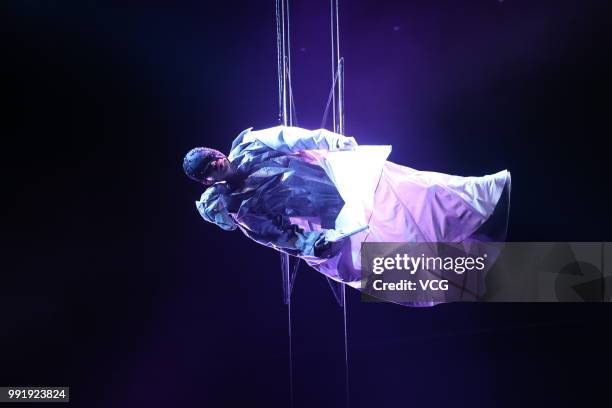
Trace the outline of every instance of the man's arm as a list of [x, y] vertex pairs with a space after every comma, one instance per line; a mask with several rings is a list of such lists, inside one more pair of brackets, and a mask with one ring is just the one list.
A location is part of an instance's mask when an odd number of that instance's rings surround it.
[[291, 223], [287, 218], [279, 215], [275, 217], [262, 214], [245, 214], [237, 221], [240, 228], [248, 237], [261, 244], [295, 256], [316, 256], [318, 252], [317, 249], [318, 245], [323, 242], [324, 231], [305, 231], [300, 227]]

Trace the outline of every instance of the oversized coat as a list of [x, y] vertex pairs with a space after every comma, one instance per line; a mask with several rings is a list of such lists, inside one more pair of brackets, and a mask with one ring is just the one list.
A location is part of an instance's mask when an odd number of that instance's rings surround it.
[[[417, 170], [387, 161], [392, 146], [359, 146], [353, 150], [338, 150], [345, 136], [323, 129], [310, 131], [302, 128], [280, 126], [257, 131], [246, 129], [233, 142], [228, 157], [243, 180], [236, 185], [220, 182], [207, 189], [195, 205], [204, 219], [226, 230], [241, 229], [245, 235], [261, 244], [303, 259], [314, 269], [337, 281], [360, 288], [360, 252], [362, 242], [455, 242], [504, 238], [508, 211], [495, 211], [502, 219], [488, 237], [479, 229], [492, 215], [503, 193], [510, 195], [510, 173], [506, 170], [480, 177], [464, 177]], [[358, 231], [342, 241], [341, 249], [333, 258], [323, 259], [314, 256], [314, 244], [321, 235], [331, 236]]]

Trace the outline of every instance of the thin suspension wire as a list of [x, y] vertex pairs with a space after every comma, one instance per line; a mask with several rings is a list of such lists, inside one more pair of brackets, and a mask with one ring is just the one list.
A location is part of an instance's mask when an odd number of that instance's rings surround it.
[[[275, 0], [276, 10], [277, 50], [279, 97], [279, 121], [285, 126], [292, 126], [293, 122], [293, 112], [295, 112], [291, 80], [290, 32], [289, 15], [289, 0]], [[299, 264], [299, 258], [296, 262], [292, 272], [291, 269], [290, 256], [285, 253], [281, 253], [281, 266], [283, 277], [283, 288], [285, 296], [285, 302], [287, 306], [288, 331], [289, 373], [289, 389], [290, 407], [294, 407], [293, 372], [292, 327], [291, 293]], [[289, 91], [289, 119], [287, 109], [287, 91]], [[286, 31], [285, 24], [287, 25]]]
[[[332, 100], [334, 108], [334, 118], [333, 125], [335, 131], [341, 134], [345, 134], [344, 109], [343, 97], [344, 95], [344, 63], [340, 56], [339, 25], [339, 0], [330, 0], [331, 10], [331, 26], [332, 34], [331, 38], [332, 60]], [[350, 388], [349, 375], [348, 342], [347, 312], [346, 291], [346, 286], [342, 284], [341, 292], [343, 311], [344, 335], [345, 361], [345, 399], [347, 408], [350, 406]], [[336, 108], [335, 103], [336, 77], [338, 82], [337, 93], [337, 129], [336, 126]], [[335, 4], [335, 48], [334, 45], [334, 2]], [[337, 62], [337, 73], [335, 66]]]
[[288, 81], [289, 103], [289, 108], [291, 116], [290, 117], [289, 126], [299, 126], [298, 123], [297, 112], [294, 99], [292, 86], [291, 73], [291, 69], [289, 65], [287, 69], [288, 75]]
[[335, 80], [336, 68], [335, 64], [336, 62], [335, 58], [334, 41], [334, 9], [333, 4], [334, 0], [330, 0], [330, 17], [331, 51], [331, 64], [332, 86], [332, 130], [336, 132], [336, 117], [335, 86]]
[[291, 126], [296, 125], [294, 126], [299, 126], [299, 123], [297, 115], [297, 111], [294, 98], [293, 95], [291, 80], [289, 82], [289, 91], [290, 103], [290, 107], [292, 114], [292, 121]]
[[282, 113], [282, 117], [283, 125], [287, 127], [287, 89], [286, 82], [287, 78], [286, 65], [286, 45], [285, 22], [285, 0], [283, 0], [281, 4], [281, 12], [282, 46], [281, 56], [282, 62]]
[[[288, 316], [288, 332], [289, 369], [289, 387], [290, 407], [294, 407], [293, 378], [293, 374], [292, 341], [292, 324], [291, 301], [291, 283], [289, 278], [286, 281], [286, 288], [285, 288], [288, 292], [288, 300], [287, 304]], [[285, 254], [281, 254], [281, 256], [286, 256], [289, 262], [289, 256]]]
[[283, 110], [282, 105], [282, 87], [283, 89], [282, 80], [283, 74], [280, 73], [282, 72], [284, 73], [282, 66], [283, 62], [282, 61], [281, 50], [283, 46], [281, 41], [280, 16], [279, 0], [276, 0], [275, 4], [276, 14], [276, 27], [277, 53], [278, 91], [278, 108], [279, 122], [282, 122], [282, 114]]
[[286, 44], [287, 54], [287, 69], [286, 71], [287, 75], [287, 79], [289, 83], [289, 118], [288, 125], [293, 127], [292, 102], [291, 77], [291, 48], [290, 37], [291, 39], [290, 32], [290, 21], [289, 0], [284, 0], [286, 3], [286, 12], [287, 32], [286, 36], [287, 40]]
[[[332, 86], [329, 93], [327, 102], [325, 106], [324, 112], [320, 128], [324, 128], [327, 122], [327, 118], [329, 111], [333, 98], [335, 90], [335, 87], [338, 80], [339, 74], [339, 69], [337, 69], [334, 76], [332, 78]], [[339, 65], [344, 63], [342, 57]]]
[[[339, 133], [344, 134], [343, 111], [343, 99], [342, 95], [343, 81], [343, 71], [340, 76], [340, 80], [338, 86], [338, 117]], [[335, 16], [336, 18], [336, 60], [338, 64], [338, 68], [340, 71], [340, 53], [339, 30], [339, 0], [335, 0], [336, 10]]]
[[344, 333], [344, 338], [345, 360], [345, 385], [346, 407], [350, 407], [350, 393], [349, 380], [348, 345], [347, 317], [346, 287], [343, 283], [341, 288], [341, 292], [343, 301], [343, 311]]

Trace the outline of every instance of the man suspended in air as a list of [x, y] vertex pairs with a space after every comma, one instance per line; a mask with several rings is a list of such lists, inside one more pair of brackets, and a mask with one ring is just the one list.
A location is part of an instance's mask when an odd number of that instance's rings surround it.
[[323, 129], [311, 131], [297, 127], [279, 126], [258, 131], [244, 130], [233, 142], [228, 156], [214, 149], [199, 147], [191, 150], [184, 158], [183, 167], [187, 176], [207, 187], [196, 206], [203, 218], [225, 230], [239, 229], [250, 238], [261, 244], [303, 259], [313, 268], [333, 279], [359, 288], [361, 242], [437, 242], [504, 241], [506, 234], [510, 188], [510, 173], [506, 170], [481, 177], [462, 177], [412, 169], [386, 160], [392, 146], [359, 146], [353, 137], [348, 137]]

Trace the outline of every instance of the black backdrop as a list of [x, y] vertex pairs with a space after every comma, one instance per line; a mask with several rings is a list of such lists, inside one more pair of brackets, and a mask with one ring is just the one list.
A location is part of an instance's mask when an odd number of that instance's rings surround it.
[[[0, 385], [71, 385], [73, 407], [285, 405], [288, 401], [286, 311], [282, 304], [278, 255], [236, 233], [226, 233], [200, 219], [193, 204], [202, 190], [181, 174], [182, 155], [196, 144], [225, 149], [243, 128], [276, 125], [277, 107], [274, 2], [67, 2], [31, 0], [2, 4], [2, 166], [3, 170], [2, 259], [0, 274]], [[365, 0], [341, 3], [341, 47], [346, 60], [347, 131], [363, 144], [393, 144], [392, 161], [417, 168], [466, 175], [479, 175], [509, 168], [513, 176], [510, 241], [597, 241], [610, 239], [608, 140], [609, 136], [610, 10], [605, 1], [547, 1], [401, 2]], [[348, 307], [352, 406], [587, 406], [604, 392], [610, 361], [610, 308], [605, 304], [449, 304], [423, 310], [365, 303], [350, 289]], [[322, 276], [304, 267], [298, 276], [294, 296], [295, 406], [342, 406], [344, 400], [342, 316]], [[292, 12], [294, 83], [299, 126], [318, 128], [330, 84], [328, 2], [293, 1]]]

